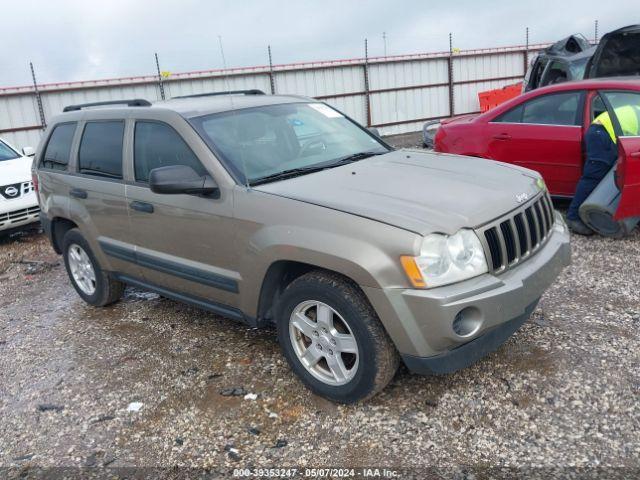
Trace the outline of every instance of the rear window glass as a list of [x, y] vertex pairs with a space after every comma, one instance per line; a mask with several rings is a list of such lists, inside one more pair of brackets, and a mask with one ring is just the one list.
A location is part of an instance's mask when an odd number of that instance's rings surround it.
[[41, 167], [59, 170], [66, 170], [68, 164], [71, 151], [71, 147], [76, 127], [76, 123], [64, 123], [56, 126], [53, 131], [50, 137], [41, 162]]
[[90, 122], [86, 124], [82, 137], [78, 157], [80, 173], [105, 177], [110, 178], [122, 178], [122, 166], [124, 122], [120, 121], [102, 121], [98, 122]]
[[499, 116], [493, 120], [494, 122], [513, 123], [521, 123], [522, 117], [523, 108], [521, 105], [510, 110]]

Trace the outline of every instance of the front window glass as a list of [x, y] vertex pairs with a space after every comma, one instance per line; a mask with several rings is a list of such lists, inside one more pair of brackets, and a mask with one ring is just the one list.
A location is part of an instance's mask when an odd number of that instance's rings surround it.
[[147, 121], [138, 121], [135, 126], [134, 145], [134, 168], [136, 181], [147, 183], [149, 178], [150, 171], [156, 168], [179, 165], [190, 166], [198, 175], [205, 176], [207, 172], [198, 159], [178, 133], [170, 126], [162, 123]]
[[621, 130], [622, 136], [636, 136], [640, 135], [640, 93], [636, 92], [612, 91], [603, 93], [613, 109]]
[[0, 140], [0, 161], [9, 160], [14, 159], [19, 157], [20, 155], [11, 148], [2, 142]]
[[330, 107], [322, 103], [291, 103], [257, 107], [209, 115], [192, 119], [192, 123], [212, 149], [221, 156], [223, 160], [238, 178], [249, 183], [261, 182], [266, 177], [292, 171], [328, 167], [351, 156], [386, 153], [389, 149], [373, 136]]
[[580, 92], [566, 92], [568, 93], [551, 94], [542, 96], [529, 101], [525, 104], [522, 119], [522, 123], [537, 124], [560, 125], [579, 125], [579, 117], [577, 114], [580, 97]]

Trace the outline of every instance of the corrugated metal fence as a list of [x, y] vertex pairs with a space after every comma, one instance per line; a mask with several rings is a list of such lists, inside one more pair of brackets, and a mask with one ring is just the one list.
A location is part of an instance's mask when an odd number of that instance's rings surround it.
[[544, 45], [532, 45], [528, 49], [522, 46], [488, 49], [303, 63], [260, 66], [244, 68], [177, 73], [166, 76], [149, 76], [38, 85], [37, 90], [33, 86], [0, 88], [0, 136], [19, 148], [36, 145], [48, 119], [62, 111], [63, 107], [70, 104], [131, 98], [143, 98], [153, 101], [161, 100], [163, 90], [165, 98], [205, 92], [258, 88], [268, 93], [298, 94], [317, 98], [334, 106], [364, 125], [378, 127], [383, 135], [418, 131], [426, 120], [479, 111], [477, 93], [520, 81], [525, 73], [528, 59]]

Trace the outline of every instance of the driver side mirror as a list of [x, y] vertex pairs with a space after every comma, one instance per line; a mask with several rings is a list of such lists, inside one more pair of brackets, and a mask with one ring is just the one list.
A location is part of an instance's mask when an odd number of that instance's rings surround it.
[[191, 167], [183, 165], [176, 165], [156, 168], [150, 171], [149, 178], [149, 185], [152, 192], [162, 194], [181, 194], [204, 195], [210, 195], [215, 198], [219, 198], [220, 192], [218, 185], [210, 175], [199, 176]]
[[32, 147], [24, 147], [22, 150], [23, 155], [27, 157], [31, 157], [35, 155], [35, 149]]

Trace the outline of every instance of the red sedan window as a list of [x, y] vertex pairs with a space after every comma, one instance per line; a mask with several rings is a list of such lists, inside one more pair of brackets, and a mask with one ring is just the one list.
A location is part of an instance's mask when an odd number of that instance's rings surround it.
[[548, 125], [564, 125], [573, 126], [581, 124], [581, 115], [578, 111], [580, 104], [581, 92], [577, 91], [567, 92], [544, 95], [530, 100], [512, 109], [493, 120], [493, 122], [510, 123], [518, 123]]

